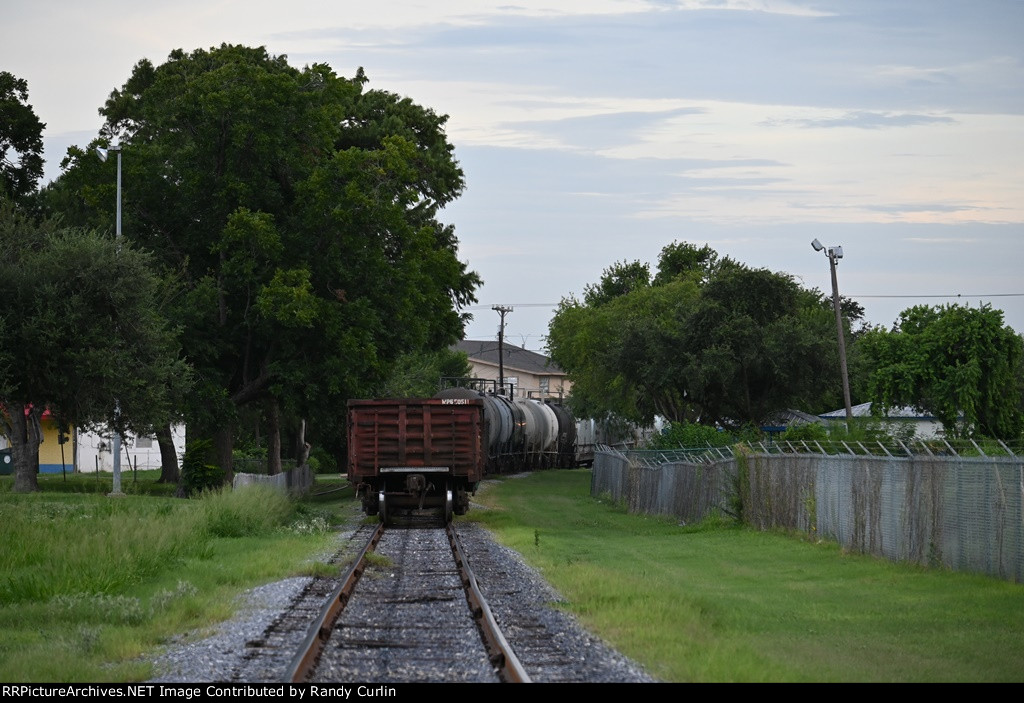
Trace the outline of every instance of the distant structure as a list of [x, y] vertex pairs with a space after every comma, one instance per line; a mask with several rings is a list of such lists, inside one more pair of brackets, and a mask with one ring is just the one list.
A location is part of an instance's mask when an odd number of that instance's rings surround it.
[[[113, 443], [111, 434], [107, 432], [71, 427], [65, 432], [60, 432], [56, 419], [47, 409], [41, 417], [42, 442], [39, 446], [39, 474], [58, 474], [64, 472], [113, 472]], [[162, 468], [162, 459], [156, 438], [152, 436], [136, 435], [129, 432], [123, 436], [120, 449], [124, 471]], [[13, 471], [9, 441], [0, 434], [0, 475], [9, 474]], [[183, 423], [171, 427], [172, 438], [179, 463], [185, 447], [186, 428]]]
[[[941, 422], [933, 416], [919, 412], [910, 407], [894, 407], [885, 415], [877, 419], [895, 429], [900, 427], [913, 429], [914, 438], [922, 439], [930, 439], [941, 435], [943, 428]], [[846, 411], [844, 407], [818, 416], [830, 424], [846, 423]], [[871, 410], [872, 402], [852, 406], [851, 410], [853, 418], [872, 418]]]
[[572, 384], [562, 369], [543, 354], [525, 349], [504, 341], [502, 345], [503, 353], [499, 358], [499, 343], [495, 340], [463, 340], [454, 345], [453, 349], [464, 352], [468, 355], [473, 377], [497, 381], [499, 374], [503, 371], [505, 383], [512, 386], [515, 397], [556, 398], [568, 396]]
[[[75, 470], [79, 472], [113, 472], [112, 439], [110, 435], [96, 432], [79, 430], [75, 435]], [[155, 437], [126, 433], [121, 444], [122, 466], [123, 471], [154, 469], [159, 470], [163, 464], [158, 443]], [[175, 424], [170, 428], [180, 469], [180, 459], [184, 454], [186, 438], [186, 428], [184, 424]]]

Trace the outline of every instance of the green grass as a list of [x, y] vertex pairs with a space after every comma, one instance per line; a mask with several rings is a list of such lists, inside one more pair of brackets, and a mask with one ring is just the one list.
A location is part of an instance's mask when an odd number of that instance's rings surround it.
[[[473, 509], [465, 519], [479, 520], [534, 564], [567, 599], [563, 604], [591, 628], [665, 681], [783, 681], [1018, 682], [1024, 680], [1024, 586], [985, 577], [929, 570], [841, 552], [835, 545], [737, 528], [721, 521], [682, 528], [670, 520], [627, 514], [621, 507], [589, 497], [589, 471], [551, 471], [494, 483], [475, 497], [495, 510]], [[323, 572], [331, 567], [316, 560], [335, 539], [325, 527], [353, 507], [351, 491], [323, 492], [344, 485], [340, 478], [318, 477], [317, 495], [294, 505], [259, 491], [239, 491], [187, 501], [167, 497], [173, 489], [155, 484], [156, 475], [140, 471], [138, 484], [124, 479], [125, 498], [106, 498], [111, 486], [90, 476], [40, 476], [40, 494], [12, 494], [10, 476], [0, 480], [0, 682], [137, 681], [153, 676], [146, 656], [179, 634], [210, 627], [238, 609], [237, 595], [252, 586], [287, 576]]]
[[475, 500], [496, 509], [471, 511], [468, 517], [489, 526], [503, 543], [522, 553], [566, 598], [564, 606], [596, 632], [664, 681], [690, 682], [1024, 682], [1024, 586], [977, 575], [927, 569], [843, 552], [835, 544], [810, 542], [791, 535], [755, 532], [720, 521], [685, 528], [663, 518], [627, 514], [621, 507], [589, 496], [590, 471], [538, 472], [524, 479], [506, 479], [482, 491]]
[[97, 490], [93, 476], [40, 477], [42, 492], [28, 495], [11, 493], [9, 476], [0, 480], [0, 658], [0, 682], [137, 681], [153, 675], [147, 656], [175, 635], [207, 627], [228, 617], [240, 606], [236, 595], [250, 587], [287, 576], [323, 572], [330, 567], [313, 560], [335, 542], [328, 528], [343, 501], [351, 501], [350, 492], [293, 503], [277, 492], [257, 487], [206, 495], [199, 499], [183, 500], [167, 497], [168, 489], [155, 483], [155, 475], [141, 477], [138, 484], [124, 482], [125, 498], [107, 498], [110, 481]]
[[[66, 475], [62, 474], [38, 474], [37, 479], [41, 493], [67, 493], [80, 494], [85, 493], [103, 495], [111, 492], [113, 480], [111, 473], [73, 473], [69, 471]], [[142, 470], [135, 472], [123, 469], [121, 477], [122, 492], [128, 495], [174, 496], [177, 484], [163, 484], [157, 483], [160, 474], [159, 470]], [[13, 476], [0, 476], [0, 493], [10, 492], [13, 481]]]

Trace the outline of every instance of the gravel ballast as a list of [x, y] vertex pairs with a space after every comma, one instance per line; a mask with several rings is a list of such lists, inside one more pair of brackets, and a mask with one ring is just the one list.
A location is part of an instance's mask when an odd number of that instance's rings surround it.
[[[518, 554], [497, 544], [487, 530], [473, 523], [459, 523], [457, 527], [469, 560], [491, 608], [510, 643], [535, 682], [655, 682], [639, 666], [584, 629], [574, 618], [551, 605], [563, 600], [539, 574], [524, 563]], [[264, 683], [281, 681], [291, 659], [290, 647], [297, 644], [302, 638], [291, 634], [282, 641], [266, 636], [270, 629], [305, 591], [312, 578], [291, 578], [261, 586], [244, 593], [238, 613], [205, 637], [195, 633], [170, 646], [154, 659], [155, 682], [231, 682]], [[352, 524], [339, 533], [339, 550], [350, 541], [360, 516], [353, 514]], [[276, 646], [252, 647], [274, 639]]]

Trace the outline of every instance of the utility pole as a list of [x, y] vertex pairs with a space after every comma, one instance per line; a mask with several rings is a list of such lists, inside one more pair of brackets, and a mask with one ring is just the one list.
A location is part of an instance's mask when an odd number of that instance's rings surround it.
[[504, 381], [503, 358], [504, 355], [503, 346], [505, 319], [505, 315], [513, 311], [513, 308], [499, 305], [495, 305], [491, 308], [500, 314], [500, 321], [498, 342], [499, 362], [499, 392], [503, 391], [504, 387]]
[[851, 431], [853, 420], [844, 335], [841, 311], [841, 304], [838, 290], [837, 271], [838, 260], [843, 258], [843, 251], [841, 246], [830, 247], [826, 248], [815, 238], [811, 243], [815, 251], [824, 251], [829, 260], [830, 266], [833, 305], [836, 320], [839, 355], [844, 397], [847, 430]]
[[[115, 425], [112, 429], [112, 452], [113, 468], [112, 491], [109, 495], [117, 497], [125, 495], [121, 489], [121, 435], [117, 426], [120, 415], [119, 401], [115, 400], [114, 414], [115, 418]], [[109, 152], [115, 150], [117, 154], [116, 207], [116, 227], [115, 234], [116, 240], [120, 243], [122, 224], [122, 146], [118, 144], [105, 148], [97, 147], [96, 151], [101, 161], [106, 162]]]

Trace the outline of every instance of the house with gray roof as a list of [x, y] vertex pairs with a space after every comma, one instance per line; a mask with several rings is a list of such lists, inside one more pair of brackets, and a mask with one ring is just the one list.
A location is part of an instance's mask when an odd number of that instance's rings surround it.
[[502, 344], [502, 353], [499, 360], [499, 343], [495, 340], [463, 340], [454, 345], [454, 349], [464, 352], [468, 355], [473, 377], [490, 380], [499, 380], [499, 366], [503, 366], [505, 382], [512, 385], [516, 397], [532, 397], [536, 398], [563, 397], [569, 394], [572, 385], [565, 372], [545, 355], [506, 342]]

